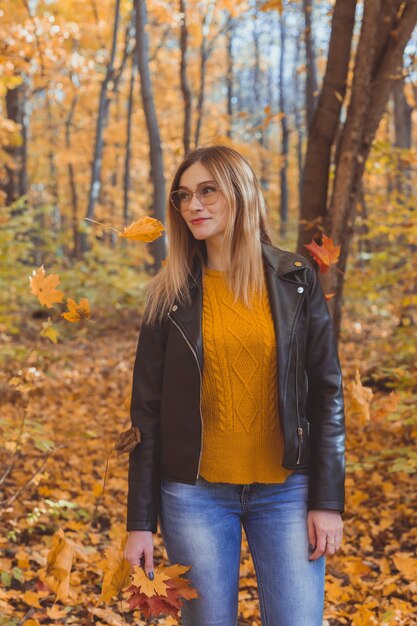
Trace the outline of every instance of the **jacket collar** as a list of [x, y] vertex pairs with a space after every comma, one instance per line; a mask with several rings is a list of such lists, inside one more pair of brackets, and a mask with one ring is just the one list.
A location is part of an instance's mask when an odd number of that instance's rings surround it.
[[[300, 255], [296, 255], [264, 242], [261, 242], [262, 252], [265, 264], [276, 273], [278, 277], [285, 277], [286, 280], [291, 280], [290, 274], [299, 271], [304, 272], [307, 266], [307, 262], [305, 258]], [[201, 284], [202, 266], [200, 259], [196, 256], [191, 273], [190, 289], [193, 290], [197, 285]], [[295, 282], [306, 285], [307, 283], [299, 278]]]

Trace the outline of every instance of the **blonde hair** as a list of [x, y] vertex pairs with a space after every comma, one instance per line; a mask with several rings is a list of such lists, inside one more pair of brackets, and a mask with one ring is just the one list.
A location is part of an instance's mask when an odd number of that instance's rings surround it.
[[162, 322], [175, 300], [180, 305], [191, 304], [189, 288], [193, 268], [198, 261], [202, 264], [206, 262], [207, 256], [205, 241], [195, 239], [182, 216], [171, 204], [169, 197], [171, 192], [178, 189], [183, 172], [194, 163], [199, 162], [208, 169], [218, 184], [226, 200], [229, 211], [229, 217], [225, 232], [222, 260], [228, 284], [235, 297], [235, 301], [240, 298], [250, 307], [252, 297], [262, 294], [264, 283], [261, 241], [271, 244], [270, 230], [267, 220], [266, 207], [260, 184], [250, 164], [235, 150], [222, 144], [195, 149], [187, 154], [179, 166], [173, 178], [168, 198], [166, 213], [166, 226], [169, 248], [164, 264], [150, 282], [144, 317], [144, 321], [151, 326], [158, 322]]

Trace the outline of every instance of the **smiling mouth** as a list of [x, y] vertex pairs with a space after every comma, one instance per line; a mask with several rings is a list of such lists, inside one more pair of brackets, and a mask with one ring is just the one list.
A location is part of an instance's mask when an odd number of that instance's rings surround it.
[[196, 224], [207, 220], [208, 219], [210, 218], [198, 218], [200, 219], [191, 220], [191, 221], [192, 224]]

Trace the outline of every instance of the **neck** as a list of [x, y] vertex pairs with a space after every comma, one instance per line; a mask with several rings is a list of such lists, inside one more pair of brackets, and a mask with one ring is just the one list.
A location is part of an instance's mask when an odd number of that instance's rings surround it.
[[206, 240], [207, 260], [206, 264], [209, 269], [213, 269], [223, 271], [225, 271], [224, 263], [222, 260], [221, 255], [223, 243], [223, 237], [222, 240], [217, 240], [209, 239], [211, 240]]

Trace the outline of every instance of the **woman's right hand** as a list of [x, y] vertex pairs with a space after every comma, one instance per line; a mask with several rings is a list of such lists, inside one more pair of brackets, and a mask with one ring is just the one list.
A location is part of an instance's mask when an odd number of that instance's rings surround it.
[[[152, 531], [134, 530], [136, 531], [129, 531], [128, 537], [124, 551], [124, 556], [132, 566], [141, 565], [145, 571], [149, 579], [153, 581], [154, 575], [154, 565], [153, 556], [154, 548], [153, 535]], [[144, 562], [142, 565], [141, 560], [143, 554]]]

